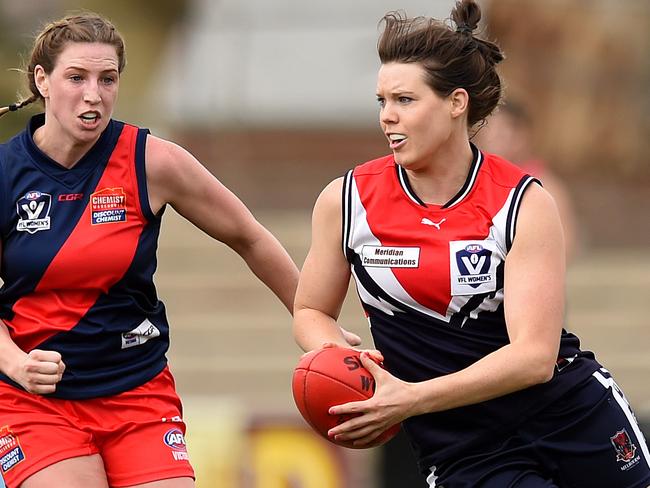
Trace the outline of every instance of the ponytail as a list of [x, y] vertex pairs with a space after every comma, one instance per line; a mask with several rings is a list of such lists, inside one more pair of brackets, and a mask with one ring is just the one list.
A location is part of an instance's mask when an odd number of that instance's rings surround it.
[[31, 104], [40, 98], [35, 95], [33, 95], [28, 98], [21, 101], [4, 107], [0, 107], [0, 117], [8, 112], [16, 111], [27, 105]]

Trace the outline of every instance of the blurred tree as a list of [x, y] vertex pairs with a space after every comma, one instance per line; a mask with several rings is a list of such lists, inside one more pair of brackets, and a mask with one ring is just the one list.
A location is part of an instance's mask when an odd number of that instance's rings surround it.
[[485, 2], [487, 9], [487, 25], [490, 35], [498, 41], [508, 56], [501, 69], [507, 81], [507, 90], [517, 98], [528, 101], [536, 118], [538, 145], [550, 161], [561, 162], [555, 169], [566, 175], [587, 171], [600, 173], [606, 178], [612, 175], [635, 181], [642, 179], [650, 182], [650, 166], [646, 163], [650, 155], [650, 95], [647, 88], [650, 81], [650, 58], [646, 55], [650, 44], [650, 3], [637, 0], [595, 0], [587, 2], [573, 2], [565, 0], [490, 0]]

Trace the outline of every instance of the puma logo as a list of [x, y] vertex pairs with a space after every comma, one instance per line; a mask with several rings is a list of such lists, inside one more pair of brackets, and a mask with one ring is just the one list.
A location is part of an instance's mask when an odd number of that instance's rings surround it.
[[441, 224], [445, 222], [447, 218], [443, 218], [440, 222], [436, 223], [425, 217], [426, 218], [422, 218], [421, 223], [421, 224], [428, 225], [436, 227], [437, 230], [441, 230], [440, 229]]

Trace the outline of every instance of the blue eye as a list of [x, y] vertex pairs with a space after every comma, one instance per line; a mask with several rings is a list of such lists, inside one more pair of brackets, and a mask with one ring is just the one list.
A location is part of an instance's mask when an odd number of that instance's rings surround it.
[[378, 105], [381, 107], [383, 107], [385, 104], [385, 99], [380, 97], [378, 97], [377, 100]]
[[409, 103], [414, 100], [413, 99], [409, 97], [404, 96], [400, 96], [398, 99], [399, 103], [405, 104], [408, 103]]

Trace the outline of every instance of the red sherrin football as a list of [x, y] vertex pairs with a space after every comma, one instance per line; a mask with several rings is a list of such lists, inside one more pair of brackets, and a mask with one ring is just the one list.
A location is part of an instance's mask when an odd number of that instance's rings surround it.
[[[351, 443], [341, 442], [328, 438], [327, 431], [350, 418], [350, 416], [335, 416], [328, 413], [330, 407], [348, 402], [365, 400], [373, 396], [375, 387], [373, 376], [362, 366], [359, 350], [335, 347], [311, 351], [303, 356], [294, 370], [292, 386], [294, 401], [303, 417], [315, 431], [330, 441], [345, 447], [355, 448]], [[399, 423], [386, 431], [369, 447], [378, 446], [386, 442], [396, 435], [400, 428]]]

